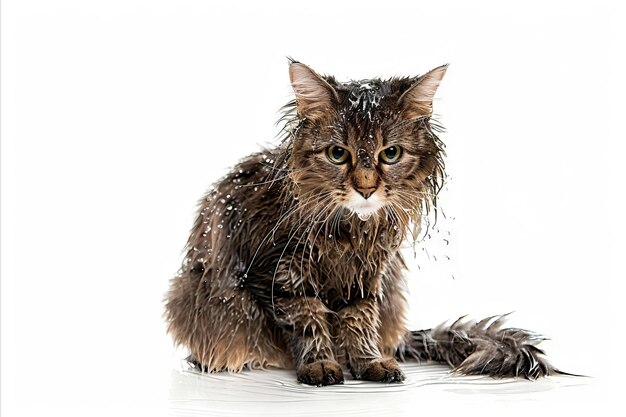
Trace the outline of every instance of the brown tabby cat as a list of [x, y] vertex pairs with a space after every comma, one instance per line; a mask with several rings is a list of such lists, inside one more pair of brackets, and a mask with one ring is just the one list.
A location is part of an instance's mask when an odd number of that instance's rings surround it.
[[300, 62], [290, 61], [289, 72], [296, 99], [285, 107], [285, 138], [279, 146], [247, 157], [201, 200], [198, 216], [187, 245], [188, 251], [181, 270], [173, 280], [166, 302], [166, 317], [175, 342], [187, 346], [191, 352], [189, 360], [204, 371], [239, 371], [244, 368], [295, 367], [300, 382], [315, 386], [343, 383], [343, 363], [356, 379], [399, 383], [405, 378], [397, 361], [410, 357], [448, 363], [461, 373], [535, 378], [557, 372], [542, 356], [543, 352], [534, 346], [543, 338], [526, 330], [501, 328], [503, 316], [472, 323], [459, 320], [455, 324], [424, 331], [408, 331], [405, 326], [404, 261], [398, 249], [413, 225], [419, 225], [423, 213], [433, 204], [443, 176], [442, 144], [435, 134], [436, 127], [431, 119], [433, 97], [446, 71], [445, 64], [419, 77], [340, 82], [329, 76], [321, 76]]

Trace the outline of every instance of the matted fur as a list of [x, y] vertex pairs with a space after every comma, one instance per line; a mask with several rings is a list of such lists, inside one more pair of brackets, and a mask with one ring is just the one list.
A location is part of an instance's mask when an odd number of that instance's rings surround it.
[[[444, 176], [443, 145], [435, 133], [438, 129], [432, 118], [432, 99], [447, 67], [442, 66], [420, 77], [364, 80], [341, 83], [329, 76], [321, 76], [306, 66], [292, 60], [289, 73], [297, 99], [285, 106], [285, 139], [276, 147], [247, 157], [213, 187], [199, 203], [199, 212], [187, 244], [187, 256], [166, 297], [168, 329], [176, 343], [190, 348], [190, 360], [206, 371], [239, 371], [245, 367], [295, 367], [299, 381], [318, 386], [343, 382], [342, 365], [346, 365], [355, 378], [389, 382], [401, 382], [404, 378], [395, 358], [413, 357], [447, 362], [459, 372], [534, 378], [554, 371], [534, 345], [538, 338], [522, 330], [501, 328], [499, 324], [456, 324], [429, 331], [409, 332], [405, 324], [405, 265], [399, 250], [400, 244], [418, 228], [423, 215], [434, 206]], [[333, 163], [327, 153], [335, 145], [350, 153], [344, 163]], [[381, 154], [390, 145], [401, 149], [401, 156], [394, 163], [384, 163]]]

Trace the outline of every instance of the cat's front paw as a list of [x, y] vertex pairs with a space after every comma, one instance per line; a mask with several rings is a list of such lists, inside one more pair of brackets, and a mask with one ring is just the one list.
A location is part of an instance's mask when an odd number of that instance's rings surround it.
[[394, 359], [387, 359], [385, 360], [376, 360], [369, 363], [360, 375], [354, 375], [356, 378], [365, 380], [389, 383], [399, 383], [404, 381], [405, 376], [396, 360]]
[[317, 386], [321, 386], [337, 384], [343, 384], [344, 380], [342, 368], [337, 362], [330, 360], [322, 360], [311, 363], [301, 365], [297, 371], [297, 377], [298, 381], [307, 384]]

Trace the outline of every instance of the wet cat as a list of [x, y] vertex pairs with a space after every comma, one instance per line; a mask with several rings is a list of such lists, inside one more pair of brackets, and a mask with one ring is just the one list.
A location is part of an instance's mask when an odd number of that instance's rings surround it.
[[557, 372], [543, 357], [543, 352], [535, 346], [542, 338], [526, 330], [502, 328], [502, 315], [476, 323], [462, 320], [430, 330], [408, 331], [405, 324], [405, 265], [398, 247], [428, 208], [433, 207], [444, 176], [443, 145], [436, 135], [437, 127], [432, 118], [432, 100], [448, 66], [441, 66], [417, 77], [338, 82], [333, 76], [321, 76], [302, 63], [290, 60], [289, 73], [296, 99], [284, 107], [285, 138], [278, 146], [247, 157], [213, 187], [203, 199], [187, 245], [187, 254], [178, 275], [173, 279], [166, 301], [167, 326], [176, 343], [190, 348], [190, 361], [205, 371], [239, 371], [245, 368], [279, 367], [295, 368], [299, 382], [314, 385], [342, 384], [344, 364], [355, 379], [399, 383], [405, 378], [397, 361], [412, 358], [445, 362], [464, 374], [487, 374], [497, 377], [520, 376], [532, 379]]

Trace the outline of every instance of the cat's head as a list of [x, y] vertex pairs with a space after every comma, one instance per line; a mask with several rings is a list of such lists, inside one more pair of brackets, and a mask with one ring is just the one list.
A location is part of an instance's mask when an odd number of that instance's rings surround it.
[[319, 75], [306, 65], [295, 61], [290, 63], [289, 72], [295, 96], [296, 127], [292, 133], [290, 159], [291, 176], [300, 195], [316, 198], [328, 206], [345, 208], [363, 220], [382, 215], [417, 220], [422, 205], [431, 203], [440, 187], [443, 175], [442, 144], [434, 134], [431, 120], [433, 97], [448, 66], [440, 66], [421, 76], [415, 77], [339, 82], [333, 77]]

